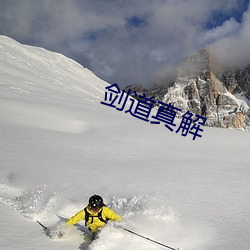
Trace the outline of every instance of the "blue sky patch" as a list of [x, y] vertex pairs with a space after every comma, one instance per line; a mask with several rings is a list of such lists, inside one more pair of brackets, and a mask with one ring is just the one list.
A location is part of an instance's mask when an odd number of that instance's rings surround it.
[[238, 8], [233, 10], [231, 11], [233, 12], [227, 13], [223, 12], [223, 10], [217, 11], [214, 12], [211, 17], [209, 21], [206, 23], [205, 28], [208, 29], [212, 29], [222, 25], [226, 20], [228, 20], [233, 17], [238, 23], [241, 23], [244, 12], [248, 9], [249, 0], [239, 0], [238, 3]]
[[136, 28], [138, 28], [142, 26], [145, 26], [147, 23], [147, 19], [145, 17], [141, 17], [134, 15], [136, 16], [132, 16], [128, 18], [127, 18], [126, 22], [127, 21], [128, 26]]

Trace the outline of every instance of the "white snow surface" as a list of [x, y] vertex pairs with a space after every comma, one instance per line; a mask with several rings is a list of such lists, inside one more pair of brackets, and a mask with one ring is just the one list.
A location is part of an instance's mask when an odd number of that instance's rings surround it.
[[191, 133], [185, 137], [178, 133], [172, 132], [163, 125], [154, 125], [136, 118], [129, 114], [101, 104], [108, 84], [80, 65], [62, 55], [39, 48], [22, 45], [7, 37], [0, 35], [0, 204], [1, 220], [0, 249], [8, 250], [19, 249], [41, 249], [138, 250], [165, 249], [163, 247], [108, 224], [102, 231], [98, 239], [91, 243], [85, 233], [84, 221], [66, 230], [64, 238], [49, 238], [35, 220], [40, 221], [53, 230], [58, 225], [63, 225], [64, 221], [57, 216], [68, 218], [86, 206], [90, 196], [94, 194], [102, 195], [106, 204], [123, 217], [122, 226], [142, 235], [172, 247], [187, 250], [250, 250], [250, 183], [249, 148], [250, 136], [249, 132], [204, 127], [201, 138], [192, 139]]

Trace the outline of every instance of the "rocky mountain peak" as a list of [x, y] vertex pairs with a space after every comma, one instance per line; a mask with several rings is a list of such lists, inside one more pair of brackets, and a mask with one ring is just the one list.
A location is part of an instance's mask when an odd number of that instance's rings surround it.
[[250, 64], [248, 67], [230, 70], [228, 70], [219, 74], [218, 75], [218, 79], [224, 83], [228, 91], [233, 94], [240, 94], [240, 95], [248, 100], [250, 100]]
[[209, 53], [207, 49], [201, 49], [201, 50], [189, 57], [178, 67], [177, 72], [177, 77], [193, 77], [199, 75], [206, 74], [207, 71], [210, 70], [210, 64]]
[[[250, 65], [247, 69], [220, 73], [215, 73], [208, 49], [202, 49], [188, 58], [178, 67], [176, 78], [172, 84], [164, 86], [154, 87], [147, 91], [144, 89], [148, 97], [154, 96], [156, 101], [160, 100], [166, 103], [170, 103], [181, 110], [178, 114], [179, 118], [188, 111], [194, 114], [197, 114], [207, 118], [206, 126], [230, 128], [245, 129], [250, 128], [250, 109], [247, 103], [244, 99], [239, 98], [239, 94], [250, 98]], [[141, 86], [140, 90], [144, 90]], [[234, 94], [238, 94], [237, 98]]]
[[[203, 49], [186, 59], [184, 63], [178, 68], [177, 78], [173, 84], [167, 91], [162, 100], [167, 103], [171, 102], [175, 106], [181, 109], [180, 116], [189, 110], [191, 112], [206, 117], [207, 119], [206, 125], [209, 126], [233, 128], [250, 128], [250, 110], [246, 102], [243, 100], [236, 98], [233, 94], [236, 88], [241, 89], [242, 85], [246, 84], [249, 78], [244, 78], [238, 77], [237, 79], [228, 73], [231, 76], [226, 78], [224, 74], [224, 81], [213, 72], [209, 52], [205, 49]], [[237, 80], [241, 84], [236, 84]], [[229, 90], [233, 88], [233, 92]]]

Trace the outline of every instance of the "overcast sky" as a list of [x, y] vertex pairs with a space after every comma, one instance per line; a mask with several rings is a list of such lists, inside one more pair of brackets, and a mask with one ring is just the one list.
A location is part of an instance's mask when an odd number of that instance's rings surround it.
[[40, 46], [55, 51], [60, 52], [76, 60], [91, 70], [101, 78], [111, 83], [117, 82], [121, 87], [133, 83], [142, 83], [147, 87], [151, 84], [164, 78], [169, 70], [185, 58], [201, 48], [210, 46], [221, 62], [228, 63], [250, 63], [250, 15], [249, 0], [0, 0], [0, 33], [11, 37], [22, 43]]

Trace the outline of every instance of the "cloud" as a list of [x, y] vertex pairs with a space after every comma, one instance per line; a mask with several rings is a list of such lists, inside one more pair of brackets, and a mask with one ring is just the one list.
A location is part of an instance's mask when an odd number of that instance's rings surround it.
[[[229, 47], [236, 46], [239, 39], [243, 45], [245, 38], [249, 40], [248, 21], [247, 13], [245, 13], [242, 23], [233, 17], [234, 11], [239, 9], [239, 1], [235, 0], [199, 0], [182, 0], [178, 1], [172, 0], [127, 0], [104, 0], [53, 0], [35, 1], [29, 0], [15, 1], [1, 0], [0, 5], [0, 33], [10, 36], [21, 42], [42, 46], [48, 49], [60, 52], [78, 61], [102, 78], [112, 83], [116, 82], [123, 86], [132, 83], [142, 83], [147, 86], [157, 81], [161, 81], [166, 78], [169, 71], [184, 58], [201, 48], [213, 44], [214, 51], [220, 52], [223, 45]], [[208, 29], [207, 24], [213, 22], [214, 13], [220, 14], [224, 17], [228, 17], [223, 23], [217, 24], [216, 19], [213, 29]], [[242, 47], [247, 49], [247, 43]], [[237, 37], [232, 36], [237, 33]]]
[[[225, 67], [244, 67], [250, 64], [250, 57], [249, 53], [250, 49], [250, 9], [243, 14], [242, 22], [237, 24], [238, 27], [228, 34], [220, 39], [215, 40], [214, 42], [210, 44], [210, 50], [213, 54], [214, 58], [219, 65], [223, 65]], [[222, 29], [227, 29], [226, 24], [219, 28]]]
[[226, 37], [230, 36], [238, 31], [240, 27], [240, 25], [233, 17], [228, 20], [225, 20], [223, 24], [222, 25], [212, 29], [204, 31], [204, 33], [202, 37], [201, 35], [200, 42], [202, 44], [210, 44], [214, 42], [218, 41]]

